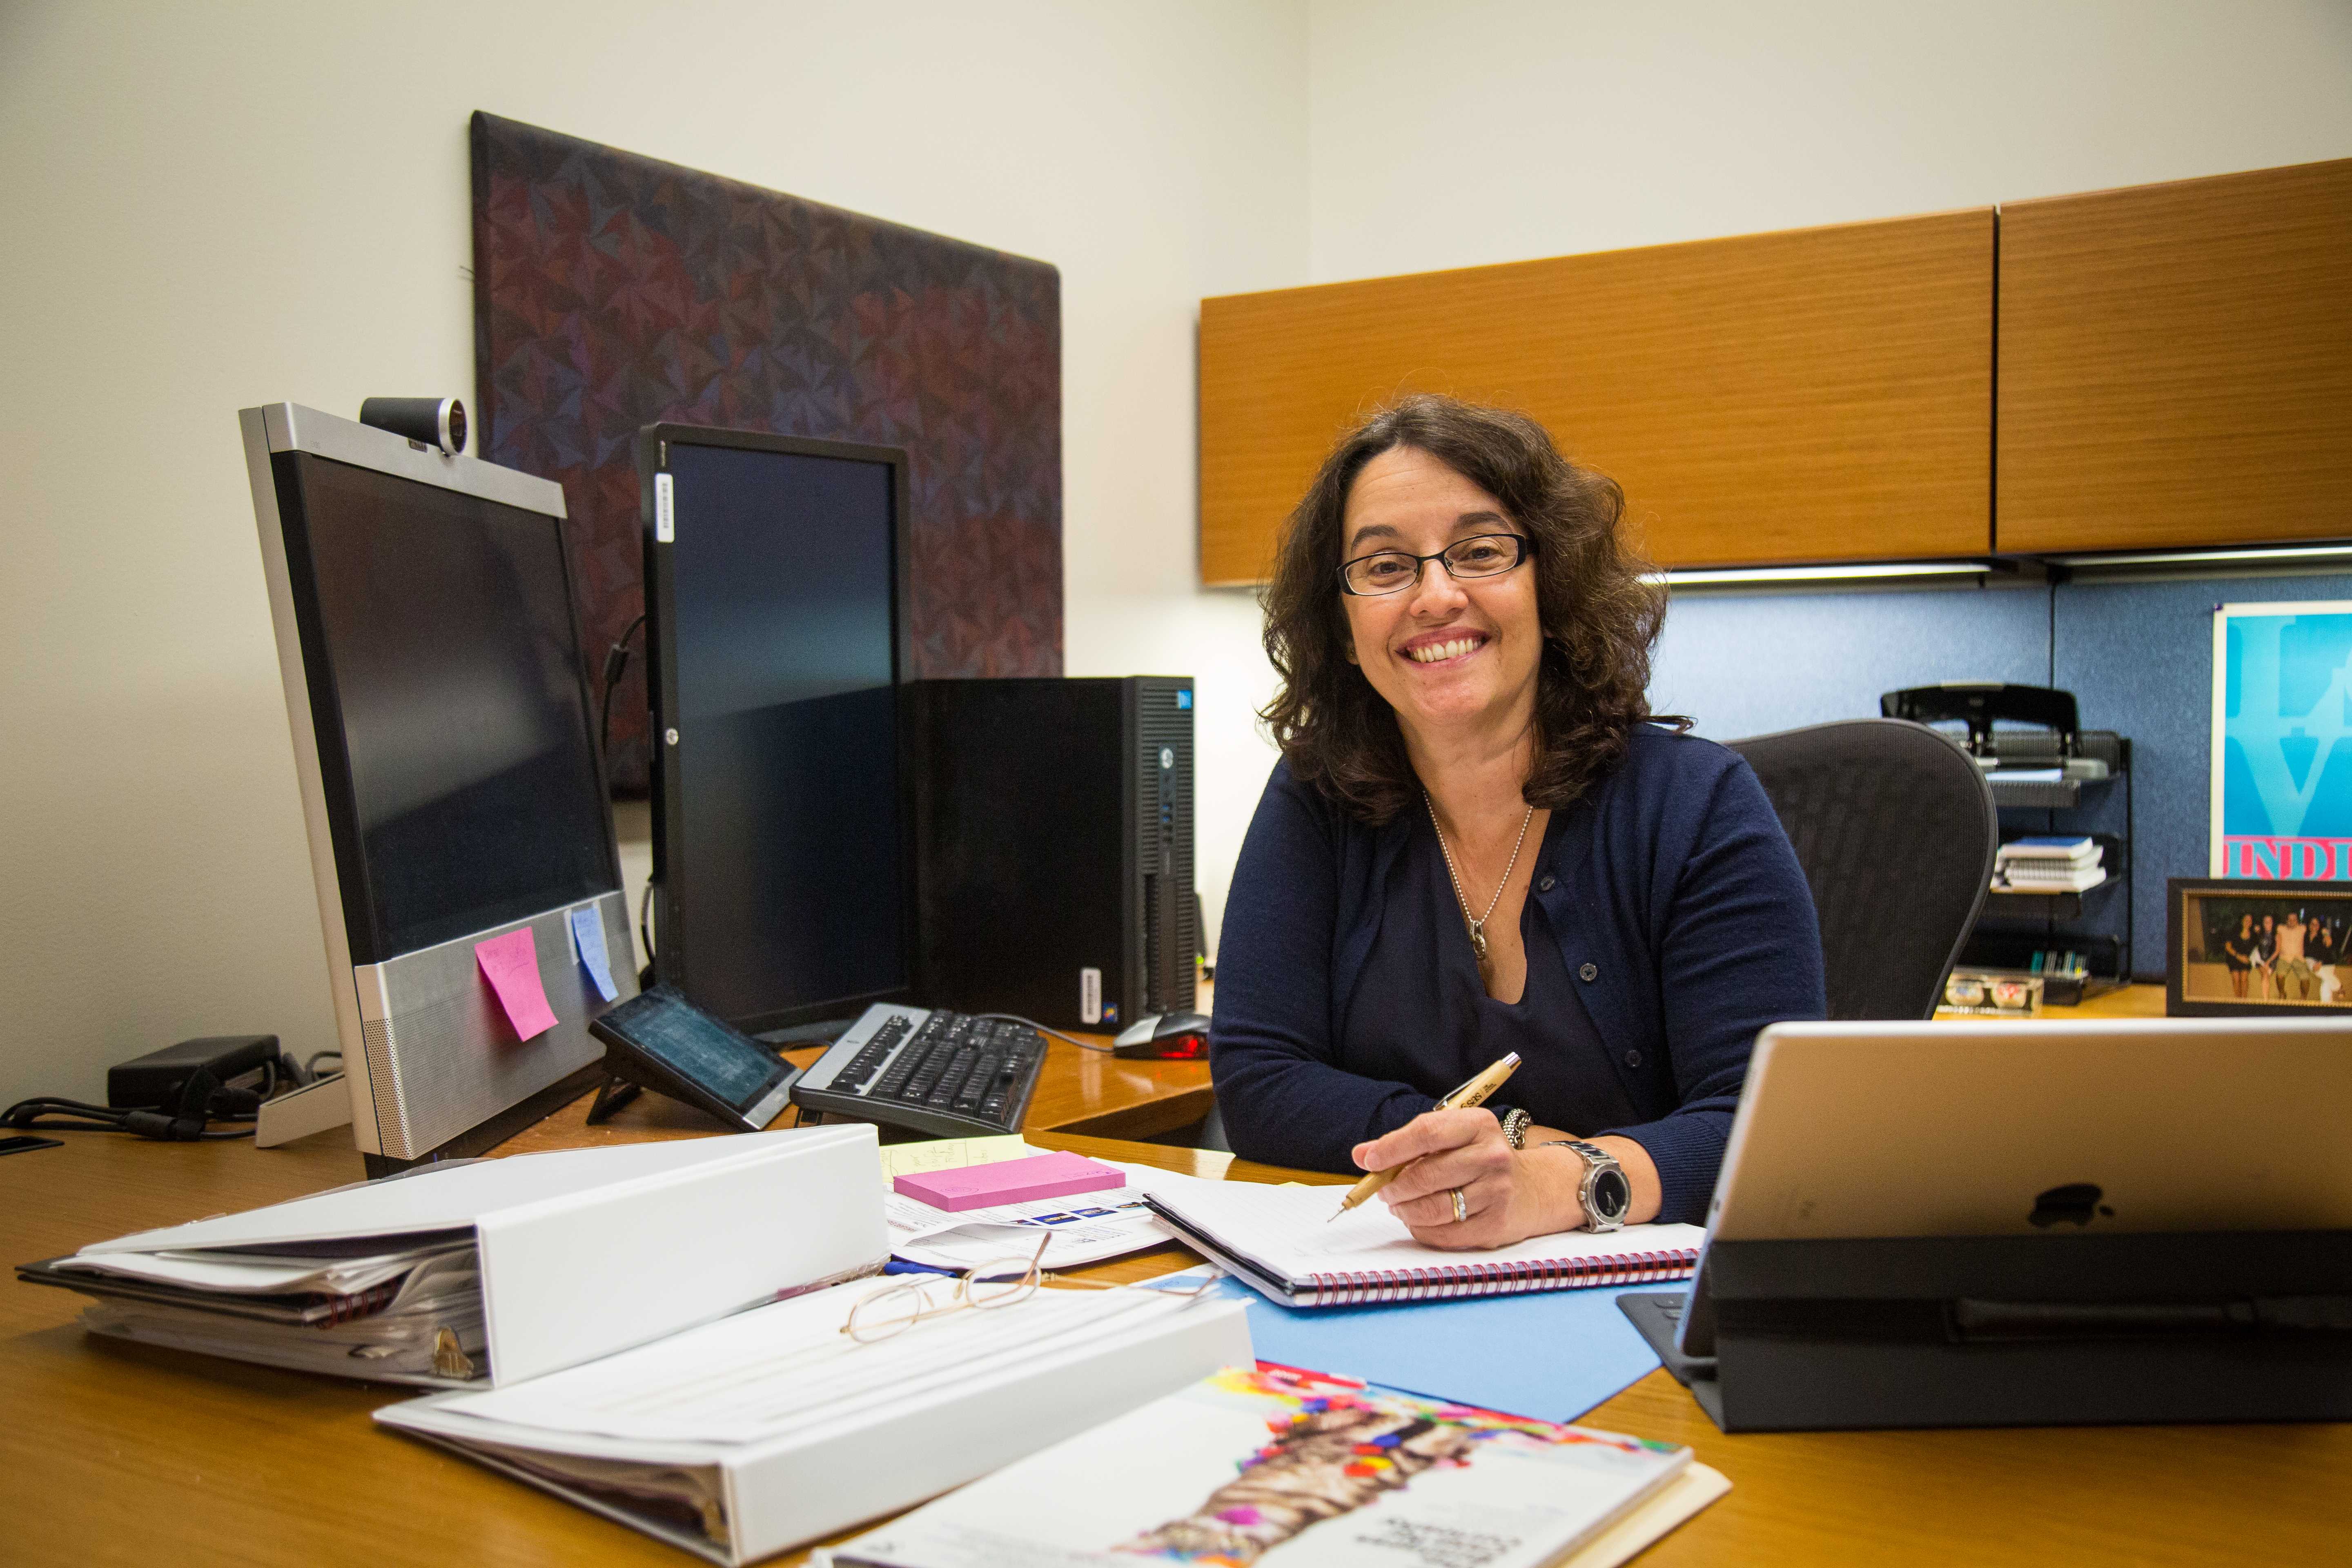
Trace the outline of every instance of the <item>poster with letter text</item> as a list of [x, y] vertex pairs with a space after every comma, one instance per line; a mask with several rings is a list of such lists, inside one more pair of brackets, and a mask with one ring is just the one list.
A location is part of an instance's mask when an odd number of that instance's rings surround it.
[[2212, 877], [2283, 879], [2352, 879], [2352, 600], [2300, 603], [2223, 605], [2214, 614], [2210, 868]]

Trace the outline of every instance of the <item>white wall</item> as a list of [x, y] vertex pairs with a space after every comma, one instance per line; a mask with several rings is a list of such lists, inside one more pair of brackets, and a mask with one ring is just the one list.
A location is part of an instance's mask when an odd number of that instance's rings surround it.
[[1071, 673], [1191, 672], [1201, 683], [1199, 876], [1213, 933], [1232, 859], [1270, 757], [1247, 718], [1269, 689], [1248, 595], [1196, 589], [1193, 325], [1202, 295], [1866, 217], [2352, 154], [2352, 8], [2338, 0], [1977, 0], [1969, 4], [1357, 0], [834, 4], [718, 0], [667, 15], [610, 0], [412, 5], [25, 4], [0, 5], [0, 363], [9, 604], [0, 632], [0, 1095], [97, 1092], [103, 1065], [192, 1034], [271, 1028], [301, 1051], [332, 1044], [310, 879], [233, 410], [284, 398], [349, 412], [369, 393], [472, 387], [465, 117], [475, 108], [1056, 262], [1064, 276], [1067, 667]]
[[2352, 155], [2352, 6], [2342, 0], [1658, 0], [1633, 5], [1616, 0], [1312, 0], [1310, 280], [1321, 282], [1904, 215]]
[[[472, 389], [467, 115], [478, 109], [1055, 262], [1063, 269], [1068, 667], [1073, 673], [1196, 672], [1217, 756], [1206, 757], [1202, 853], [1216, 892], [1266, 763], [1231, 716], [1259, 696], [1246, 602], [1194, 593], [1193, 321], [1201, 295], [1288, 285], [1306, 275], [1304, 6], [1232, 1], [1226, 5], [709, 3], [673, 11], [604, 0], [558, 5], [11, 5], [0, 10], [0, 430], [9, 605], [0, 627], [0, 1104], [34, 1092], [97, 1095], [105, 1064], [196, 1034], [270, 1029], [303, 1053], [333, 1046], [320, 942], [234, 411], [281, 398], [351, 414], [367, 394]], [[1242, 783], [1217, 778], [1238, 748]]]

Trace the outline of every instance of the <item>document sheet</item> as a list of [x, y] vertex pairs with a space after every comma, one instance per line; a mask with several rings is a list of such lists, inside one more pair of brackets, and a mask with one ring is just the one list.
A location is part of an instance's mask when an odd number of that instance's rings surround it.
[[1052, 1233], [1042, 1262], [1047, 1268], [1069, 1268], [1171, 1244], [1176, 1234], [1148, 1205], [1147, 1195], [1223, 1185], [1141, 1165], [1108, 1161], [1127, 1173], [1128, 1185], [1075, 1195], [950, 1212], [893, 1192], [884, 1202], [894, 1257], [941, 1268], [968, 1268], [1012, 1255], [1027, 1257], [1036, 1248], [1039, 1230]]

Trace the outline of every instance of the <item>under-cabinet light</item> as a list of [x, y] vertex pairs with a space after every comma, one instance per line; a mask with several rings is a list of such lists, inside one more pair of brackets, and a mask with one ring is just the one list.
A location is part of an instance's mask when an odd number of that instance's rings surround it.
[[2053, 563], [2072, 569], [2124, 568], [2172, 564], [2219, 564], [2273, 563], [2352, 558], [2352, 543], [2316, 544], [2168, 552], [2090, 554], [2049, 557]]
[[1988, 563], [1963, 561], [1857, 563], [1710, 569], [1671, 570], [1649, 574], [1649, 580], [1671, 588], [1746, 585], [1799, 585], [1808, 584], [1930, 578], [1959, 579], [1986, 577], [1995, 569]]

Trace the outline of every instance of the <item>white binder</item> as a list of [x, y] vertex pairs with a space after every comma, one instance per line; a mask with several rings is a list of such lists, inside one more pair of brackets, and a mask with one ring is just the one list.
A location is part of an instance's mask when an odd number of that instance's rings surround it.
[[[504, 1386], [602, 1356], [803, 1289], [877, 1270], [888, 1257], [877, 1137], [872, 1126], [855, 1125], [563, 1151], [436, 1167], [268, 1207], [100, 1242], [46, 1268], [47, 1282], [72, 1284], [70, 1271], [101, 1260], [195, 1251], [306, 1254], [335, 1242], [374, 1237], [412, 1239], [471, 1232], [478, 1260], [489, 1384]], [[259, 1348], [221, 1352], [318, 1370], [315, 1359], [297, 1362], [268, 1355], [266, 1336], [253, 1336]], [[294, 1341], [314, 1331], [291, 1325], [278, 1337]], [[364, 1363], [354, 1363], [351, 1375], [383, 1376]]]

